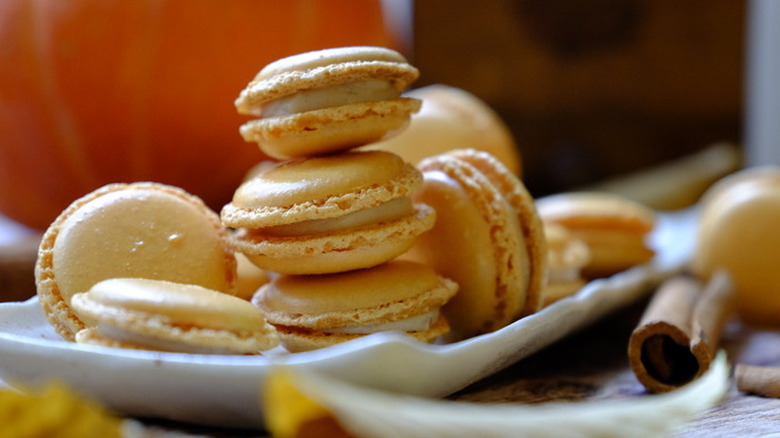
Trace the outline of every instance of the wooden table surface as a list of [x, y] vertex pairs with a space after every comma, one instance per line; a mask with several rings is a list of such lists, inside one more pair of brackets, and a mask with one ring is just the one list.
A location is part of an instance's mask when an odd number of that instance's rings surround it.
[[[472, 402], [542, 403], [552, 401], [572, 401], [618, 399], [629, 399], [648, 396], [641, 384], [635, 378], [628, 364], [626, 349], [631, 332], [638, 322], [646, 304], [644, 300], [604, 318], [593, 326], [569, 337], [449, 397], [454, 400]], [[763, 398], [738, 392], [732, 383], [729, 394], [722, 404], [704, 413], [693, 422], [677, 430], [673, 436], [683, 438], [725, 436], [780, 436], [780, 400]], [[780, 365], [780, 329], [763, 329], [745, 326], [735, 319], [728, 326], [723, 336], [722, 347], [728, 352], [731, 362], [758, 365]], [[12, 247], [0, 245], [0, 301], [11, 301], [25, 299], [34, 293], [32, 272], [35, 256], [34, 237]], [[168, 436], [252, 437], [266, 436], [263, 431], [218, 430], [153, 420], [142, 419], [151, 431], [158, 431]]]

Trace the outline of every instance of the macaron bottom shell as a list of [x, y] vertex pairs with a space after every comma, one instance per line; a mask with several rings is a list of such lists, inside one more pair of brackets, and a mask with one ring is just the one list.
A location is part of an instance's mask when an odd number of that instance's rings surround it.
[[[315, 350], [361, 338], [371, 334], [349, 333], [338, 333], [323, 331], [305, 330], [293, 327], [276, 325], [282, 343], [287, 351], [292, 352], [301, 352]], [[431, 343], [445, 335], [450, 331], [450, 327], [445, 317], [441, 314], [427, 330], [417, 331], [405, 331], [404, 333], [422, 342]]]

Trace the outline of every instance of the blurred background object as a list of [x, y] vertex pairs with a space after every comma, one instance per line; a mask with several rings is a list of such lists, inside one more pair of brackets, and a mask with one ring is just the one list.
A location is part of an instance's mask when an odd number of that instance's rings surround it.
[[522, 155], [524, 181], [536, 197], [589, 184], [697, 152], [719, 142], [741, 143], [743, 103], [743, 64], [746, 0], [692, 0], [681, 2], [670, 0], [493, 0], [481, 3], [468, 0], [427, 0], [415, 2], [414, 49], [412, 60], [422, 73], [417, 86], [439, 83], [459, 87], [479, 97], [494, 108], [512, 130]]
[[401, 46], [404, 36], [389, 27], [380, 0], [136, 0], [1, 0], [0, 9], [0, 212], [15, 220], [42, 230], [73, 200], [107, 183], [151, 180], [178, 186], [199, 196], [217, 211], [228, 202], [247, 170], [264, 157], [255, 145], [245, 143], [237, 129], [244, 120], [232, 105], [239, 92], [265, 64], [287, 55], [334, 46], [359, 45]]

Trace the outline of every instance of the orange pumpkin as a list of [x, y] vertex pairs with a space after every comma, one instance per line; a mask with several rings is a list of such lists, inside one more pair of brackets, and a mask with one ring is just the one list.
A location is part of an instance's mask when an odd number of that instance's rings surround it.
[[247, 169], [264, 158], [256, 145], [243, 142], [237, 130], [243, 119], [236, 113], [232, 101], [257, 71], [270, 61], [299, 52], [337, 46], [367, 44], [400, 49], [398, 38], [384, 25], [381, 0], [1, 0], [0, 5], [0, 213], [34, 228], [44, 229], [62, 209], [78, 197], [106, 183], [150, 180], [175, 185], [199, 196], [217, 211], [228, 201]]

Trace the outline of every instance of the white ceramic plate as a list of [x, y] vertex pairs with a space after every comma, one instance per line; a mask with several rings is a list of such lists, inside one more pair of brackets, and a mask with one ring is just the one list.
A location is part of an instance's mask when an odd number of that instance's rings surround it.
[[492, 333], [448, 345], [432, 345], [420, 343], [398, 333], [381, 333], [333, 347], [311, 352], [262, 356], [216, 356], [136, 351], [81, 345], [63, 341], [53, 330], [42, 313], [35, 297], [25, 302], [0, 304], [0, 378], [10, 385], [33, 385], [55, 378], [127, 415], [157, 417], [192, 423], [233, 427], [257, 427], [263, 425], [259, 395], [264, 376], [272, 366], [279, 364], [313, 369], [357, 384], [422, 396], [442, 396], [450, 394], [519, 360], [643, 296], [662, 280], [684, 268], [692, 251], [695, 211], [688, 210], [671, 214], [662, 214], [657, 228], [652, 237], [657, 256], [649, 263], [605, 279], [591, 282], [575, 295]]

